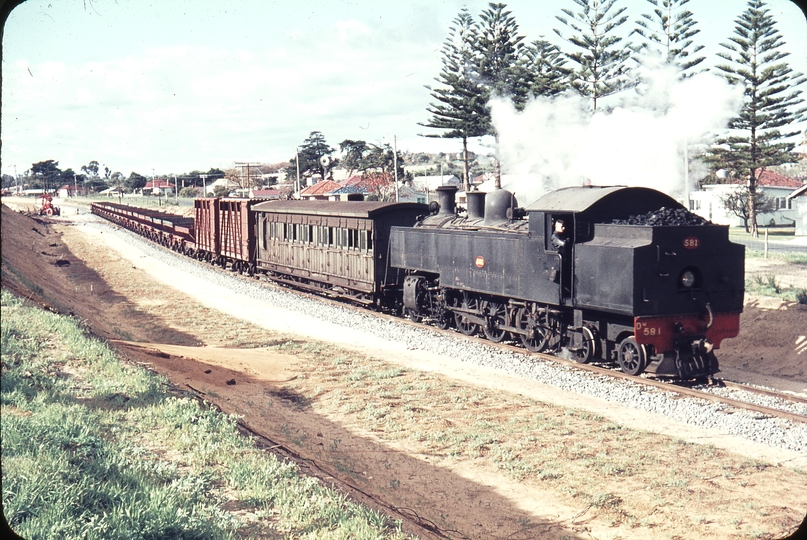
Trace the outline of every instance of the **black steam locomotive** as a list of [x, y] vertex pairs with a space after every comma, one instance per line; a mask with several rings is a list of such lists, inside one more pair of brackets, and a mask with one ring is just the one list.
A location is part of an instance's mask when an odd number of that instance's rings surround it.
[[422, 204], [357, 201], [266, 201], [208, 198], [196, 199], [194, 219], [111, 203], [93, 203], [93, 212], [188, 256], [252, 275], [260, 274], [285, 284], [343, 298], [378, 309], [402, 311], [411, 318], [472, 335], [478, 333], [495, 342], [516, 338], [529, 350], [565, 354], [579, 362], [616, 361], [626, 373], [637, 375], [646, 370], [660, 375], [686, 379], [709, 376], [719, 371], [713, 349], [738, 333], [744, 293], [744, 248], [728, 241], [728, 228], [700, 220], [667, 195], [651, 189], [619, 187], [579, 187], [552, 191], [524, 210], [509, 191], [468, 192], [466, 211], [457, 211], [454, 187], [442, 187], [432, 208]]
[[439, 211], [410, 227], [392, 227], [390, 241], [390, 265], [406, 270], [402, 296], [403, 307], [412, 318], [429, 320], [441, 328], [453, 324], [466, 335], [481, 332], [495, 343], [509, 336], [517, 337], [528, 350], [565, 353], [582, 364], [594, 360], [616, 361], [626, 373], [636, 375], [646, 370], [662, 375], [686, 379], [709, 376], [719, 371], [714, 351], [723, 339], [737, 336], [744, 295], [744, 247], [728, 240], [728, 227], [711, 224], [686, 211], [677, 201], [660, 192], [644, 188], [612, 187], [573, 187], [550, 192], [525, 209], [519, 208], [511, 192], [468, 193], [467, 214], [460, 219], [455, 212], [455, 187], [439, 188]]

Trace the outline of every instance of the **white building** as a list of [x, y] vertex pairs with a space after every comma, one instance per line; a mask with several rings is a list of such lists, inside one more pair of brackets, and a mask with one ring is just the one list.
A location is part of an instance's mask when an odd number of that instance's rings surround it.
[[454, 175], [436, 175], [434, 176], [415, 176], [412, 181], [412, 189], [416, 192], [434, 192], [439, 186], [451, 185], [461, 187], [462, 181]]
[[[775, 211], [757, 215], [757, 224], [762, 226], [775, 225], [793, 225], [798, 216], [798, 212], [793, 206], [793, 199], [789, 196], [796, 190], [803, 187], [803, 183], [795, 179], [764, 169], [759, 179], [757, 186], [765, 195], [774, 201]], [[740, 187], [742, 184], [716, 184], [704, 185], [701, 190], [692, 192], [690, 196], [690, 210], [699, 215], [715, 223], [733, 226], [743, 226], [742, 218], [732, 213], [725, 208], [721, 199]]]

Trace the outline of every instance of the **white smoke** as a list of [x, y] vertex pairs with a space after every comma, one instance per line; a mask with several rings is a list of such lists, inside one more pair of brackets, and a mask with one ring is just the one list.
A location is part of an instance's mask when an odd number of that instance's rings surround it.
[[606, 109], [599, 104], [597, 112], [591, 115], [589, 99], [568, 93], [554, 98], [537, 98], [528, 103], [522, 112], [517, 112], [507, 100], [491, 100], [492, 120], [499, 135], [498, 148], [503, 175], [510, 178], [508, 189], [516, 192], [520, 205], [527, 205], [548, 191], [561, 187], [589, 184], [642, 186], [655, 188], [677, 198], [685, 191], [684, 148], [704, 143], [714, 134], [725, 130], [728, 120], [737, 115], [742, 105], [743, 88], [730, 86], [721, 76], [705, 72], [680, 81], [675, 68], [663, 67], [652, 59], [640, 67], [643, 83], [626, 94], [616, 105]]

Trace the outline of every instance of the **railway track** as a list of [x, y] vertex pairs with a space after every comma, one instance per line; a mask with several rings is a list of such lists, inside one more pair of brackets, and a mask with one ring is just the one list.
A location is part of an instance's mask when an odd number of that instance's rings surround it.
[[[595, 364], [583, 364], [545, 353], [533, 353], [521, 347], [506, 343], [495, 343], [483, 338], [463, 334], [449, 329], [445, 330], [426, 324], [384, 313], [372, 312], [377, 316], [401, 323], [413, 325], [419, 328], [427, 328], [435, 333], [455, 338], [484, 343], [488, 346], [562, 365], [575, 369], [651, 387], [686, 397], [705, 400], [756, 413], [768, 417], [773, 417], [795, 422], [807, 423], [807, 416], [774, 407], [756, 404], [740, 399], [718, 394], [706, 388], [700, 389], [687, 383], [672, 382], [654, 378], [650, 376], [630, 376], [612, 367]], [[788, 393], [720, 379], [716, 379], [713, 387], [721, 387], [736, 391], [742, 391], [779, 400], [788, 403], [807, 404], [807, 399]], [[338, 299], [329, 298], [302, 291], [294, 292], [337, 305], [367, 315], [367, 310]]]
[[[582, 364], [556, 356], [542, 353], [533, 353], [521, 347], [504, 342], [495, 343], [486, 339], [468, 335], [448, 329], [444, 330], [431, 325], [415, 322], [408, 319], [384, 313], [370, 311], [348, 301], [298, 289], [286, 284], [279, 284], [269, 278], [259, 280], [261, 285], [275, 287], [299, 295], [335, 305], [365, 315], [372, 314], [378, 317], [423, 329], [427, 329], [436, 334], [483, 344], [493, 348], [566, 366], [570, 368], [612, 378], [619, 379], [696, 399], [701, 399], [721, 404], [741, 410], [746, 410], [768, 417], [773, 417], [795, 422], [807, 423], [807, 416], [768, 406], [761, 405], [689, 386], [685, 384], [677, 384], [645, 376], [631, 376], [611, 367], [595, 364]], [[732, 382], [717, 380], [718, 384], [731, 389], [744, 391], [777, 399], [787, 403], [807, 403], [807, 399], [770, 389], [764, 389]], [[230, 270], [214, 267], [219, 272], [253, 282], [257, 276], [251, 277], [235, 274]], [[184, 260], [182, 256], [164, 247], [167, 251]]]

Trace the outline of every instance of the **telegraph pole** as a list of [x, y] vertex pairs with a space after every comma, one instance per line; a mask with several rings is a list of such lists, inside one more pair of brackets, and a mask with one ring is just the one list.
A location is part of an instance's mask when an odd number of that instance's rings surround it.
[[296, 167], [297, 177], [296, 181], [295, 194], [300, 191], [300, 175], [299, 154], [299, 149], [297, 148], [295, 149], [296, 155]]
[[[248, 190], [252, 188], [252, 184], [251, 177], [250, 167], [259, 167], [260, 164], [256, 162], [235, 162], [236, 166], [241, 168], [241, 177], [243, 180], [244, 173], [244, 169], [246, 169], [246, 181], [245, 185]], [[244, 183], [242, 180], [242, 189]]]

